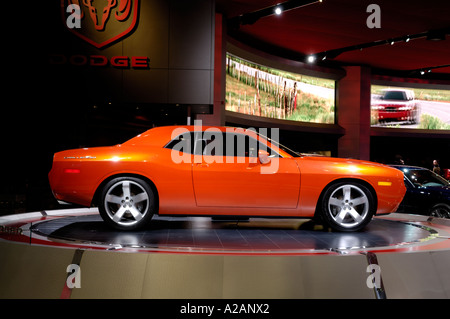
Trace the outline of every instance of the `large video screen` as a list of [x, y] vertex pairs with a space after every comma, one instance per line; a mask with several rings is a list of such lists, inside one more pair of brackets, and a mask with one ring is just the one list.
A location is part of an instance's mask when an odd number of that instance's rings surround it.
[[318, 78], [271, 68], [245, 60], [227, 53], [226, 66], [226, 110], [246, 114], [271, 118], [316, 123], [335, 124], [335, 80]]
[[371, 123], [372, 127], [412, 128], [435, 130], [450, 130], [450, 90], [423, 89], [419, 88], [371, 85]]

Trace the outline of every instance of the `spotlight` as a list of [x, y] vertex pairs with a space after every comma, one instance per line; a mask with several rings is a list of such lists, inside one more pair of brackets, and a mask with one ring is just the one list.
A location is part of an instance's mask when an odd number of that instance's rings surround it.
[[390, 45], [393, 45], [395, 43], [394, 40], [389, 40]]
[[410, 41], [410, 37], [408, 35], [405, 40], [405, 42], [409, 42]]
[[425, 73], [424, 69], [423, 71], [422, 69], [420, 72], [421, 75], [424, 75]]
[[316, 58], [314, 55], [310, 55], [307, 57], [307, 61], [310, 63], [311, 63], [315, 62]]
[[282, 11], [283, 11], [281, 7], [279, 6], [277, 6], [274, 11], [276, 15], [281, 15]]

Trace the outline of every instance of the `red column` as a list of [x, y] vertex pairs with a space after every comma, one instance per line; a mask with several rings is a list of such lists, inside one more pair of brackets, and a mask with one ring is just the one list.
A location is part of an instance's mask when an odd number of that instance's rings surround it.
[[338, 124], [345, 129], [345, 135], [340, 138], [338, 142], [338, 156], [344, 158], [350, 158], [370, 160], [370, 101], [371, 99], [370, 86], [371, 73], [369, 67], [353, 66], [349, 66], [344, 68], [346, 69], [346, 76], [337, 82], [337, 114]]

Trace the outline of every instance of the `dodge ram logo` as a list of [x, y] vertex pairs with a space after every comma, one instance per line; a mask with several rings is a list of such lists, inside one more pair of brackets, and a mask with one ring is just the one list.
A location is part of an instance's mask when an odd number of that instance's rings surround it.
[[98, 48], [102, 48], [112, 43], [121, 39], [131, 33], [134, 29], [138, 20], [139, 0], [61, 0], [61, 10], [64, 22], [70, 16], [76, 14], [75, 11], [67, 10], [70, 5], [75, 6], [80, 9], [77, 13], [76, 17], [80, 23], [80, 28], [67, 28], [80, 38]]

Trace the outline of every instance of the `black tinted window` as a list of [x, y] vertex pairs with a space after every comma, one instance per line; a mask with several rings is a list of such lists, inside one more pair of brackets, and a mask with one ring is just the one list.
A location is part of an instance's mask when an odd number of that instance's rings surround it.
[[168, 143], [165, 147], [169, 149], [171, 149], [185, 153], [193, 154], [194, 152], [193, 136], [193, 132], [187, 132], [178, 136]]
[[249, 136], [244, 134], [234, 133], [227, 133], [211, 131], [207, 131], [205, 132], [187, 132], [180, 135], [175, 138], [166, 145], [166, 148], [185, 153], [208, 156], [222, 156], [257, 157], [260, 149], [268, 152], [272, 156], [280, 156], [264, 144]]
[[440, 186], [448, 186], [449, 182], [443, 178], [429, 170], [411, 169], [401, 169], [404, 173], [405, 177], [407, 177], [409, 181], [417, 187]]
[[407, 100], [406, 95], [403, 91], [387, 91], [386, 93], [385, 91], [384, 98], [386, 100], [399, 100], [404, 101], [402, 100]]

